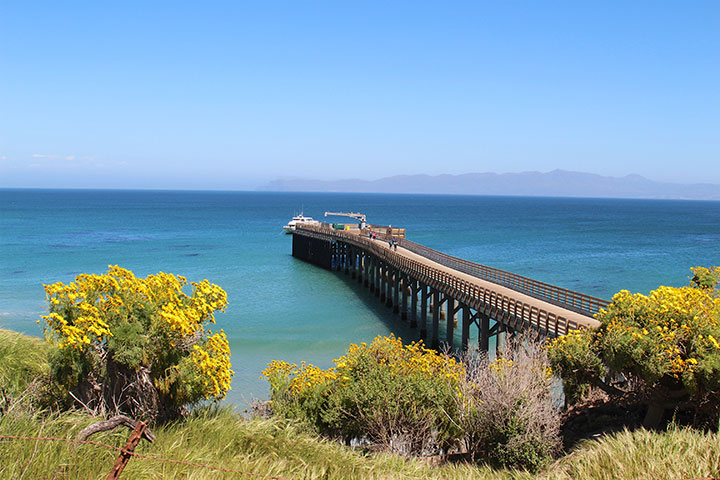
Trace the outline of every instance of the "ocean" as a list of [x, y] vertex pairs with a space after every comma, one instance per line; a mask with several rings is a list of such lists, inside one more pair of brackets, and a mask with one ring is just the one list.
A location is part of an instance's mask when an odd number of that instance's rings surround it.
[[326, 368], [351, 343], [368, 342], [376, 336], [392, 332], [410, 341], [417, 335], [357, 283], [347, 277], [298, 261], [291, 256], [291, 236], [283, 234], [281, 227], [300, 211], [321, 220], [325, 211], [365, 212], [370, 223], [406, 228], [409, 239], [446, 253], [609, 300], [620, 289], [646, 293], [660, 285], [687, 285], [692, 265], [720, 265], [720, 202], [526, 197], [246, 192], [40, 190], [0, 190], [0, 326], [38, 336], [43, 332], [36, 322], [45, 311], [43, 283], [70, 282], [78, 273], [102, 273], [115, 263], [141, 276], [163, 271], [182, 275], [193, 281], [207, 279], [228, 291], [229, 308], [216, 320], [229, 336], [235, 377], [227, 401], [243, 407], [252, 398], [268, 398], [268, 384], [259, 378], [261, 371], [270, 360], [307, 361]]

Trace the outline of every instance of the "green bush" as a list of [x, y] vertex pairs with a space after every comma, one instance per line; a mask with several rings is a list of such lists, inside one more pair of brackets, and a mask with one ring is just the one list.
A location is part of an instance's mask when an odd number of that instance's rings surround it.
[[644, 424], [647, 428], [658, 426], [666, 409], [678, 408], [695, 409], [697, 422], [703, 421], [716, 427], [720, 409], [720, 301], [716, 287], [716, 278], [720, 273], [720, 267], [711, 269], [695, 268], [692, 286], [678, 288], [662, 286], [646, 295], [634, 294], [624, 290], [615, 295], [606, 309], [601, 309], [596, 318], [602, 322], [597, 330], [575, 330], [551, 342], [548, 347], [553, 368], [562, 376], [569, 398], [573, 399], [581, 386], [594, 385], [612, 396], [635, 394], [649, 405]]
[[335, 360], [335, 367], [325, 370], [306, 364], [299, 366], [277, 361], [271, 363], [264, 372], [271, 385], [271, 408], [275, 414], [303, 420], [318, 432], [347, 441], [358, 440], [373, 447], [404, 454], [423, 454], [434, 453], [450, 444], [459, 434], [454, 420], [457, 403], [453, 399], [459, 394], [459, 382], [463, 375], [463, 367], [452, 358], [425, 348], [419, 343], [403, 346], [399, 338], [391, 337], [376, 337], [371, 344], [351, 345], [344, 356]]
[[376, 338], [370, 345], [351, 345], [345, 356], [335, 360], [335, 367], [325, 370], [306, 364], [296, 365], [274, 360], [264, 372], [271, 385], [270, 408], [274, 414], [303, 421], [320, 433], [349, 442], [355, 440], [383, 450], [409, 455], [428, 455], [446, 452], [466, 453], [473, 459], [503, 466], [533, 470], [546, 463], [557, 451], [560, 445], [558, 408], [551, 394], [551, 373], [546, 353], [540, 344], [523, 337], [509, 342], [502, 358], [490, 363], [486, 356], [475, 358], [469, 355], [460, 362], [449, 356], [425, 348], [419, 343], [403, 346], [400, 340], [392, 336]]
[[117, 266], [111, 266], [105, 275], [78, 274], [73, 282], [45, 285], [49, 314], [43, 317], [46, 336], [52, 345], [49, 357], [50, 374], [60, 406], [76, 405], [100, 414], [113, 412], [126, 414], [151, 421], [172, 419], [185, 412], [188, 406], [206, 399], [221, 400], [229, 389], [232, 375], [228, 340], [222, 330], [214, 332], [209, 327], [215, 320], [215, 312], [224, 310], [227, 304], [226, 292], [206, 280], [188, 285], [186, 278], [163, 272], [143, 278]]

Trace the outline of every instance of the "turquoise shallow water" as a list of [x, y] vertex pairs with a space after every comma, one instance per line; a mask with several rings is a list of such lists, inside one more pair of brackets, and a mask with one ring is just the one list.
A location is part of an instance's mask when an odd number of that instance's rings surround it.
[[691, 265], [720, 265], [720, 202], [460, 196], [223, 192], [78, 191], [0, 190], [0, 326], [40, 336], [41, 330], [35, 322], [44, 311], [43, 283], [71, 281], [78, 272], [105, 272], [109, 264], [119, 264], [142, 276], [162, 270], [183, 275], [192, 280], [208, 279], [228, 291], [230, 307], [217, 321], [230, 338], [235, 376], [229, 401], [239, 404], [253, 397], [267, 397], [267, 385], [257, 377], [271, 359], [306, 360], [326, 367], [351, 343], [371, 340], [374, 336], [393, 332], [408, 339], [414, 336], [371, 295], [347, 278], [304, 263], [291, 257], [291, 237], [283, 234], [280, 228], [299, 210], [320, 219], [324, 210], [366, 212], [369, 222], [407, 228], [408, 238], [446, 253], [607, 299], [619, 289], [646, 292], [660, 285], [686, 285]]

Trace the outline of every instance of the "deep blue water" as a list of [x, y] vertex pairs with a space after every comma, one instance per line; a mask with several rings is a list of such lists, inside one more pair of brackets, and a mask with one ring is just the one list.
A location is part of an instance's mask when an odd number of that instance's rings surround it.
[[291, 237], [283, 234], [281, 228], [299, 209], [319, 220], [325, 210], [366, 212], [369, 222], [407, 228], [408, 238], [446, 253], [607, 299], [620, 289], [646, 292], [660, 285], [686, 285], [691, 265], [720, 265], [720, 202], [467, 196], [227, 192], [0, 190], [0, 326], [41, 336], [36, 320], [45, 310], [43, 283], [71, 281], [78, 272], [105, 272], [109, 264], [118, 264], [142, 276], [162, 270], [182, 275], [193, 281], [206, 278], [228, 291], [230, 307], [217, 321], [230, 338], [235, 378], [229, 400], [242, 405], [244, 399], [267, 396], [267, 384], [257, 377], [271, 359], [306, 360], [326, 367], [351, 343], [368, 341], [378, 334], [393, 332], [407, 338], [414, 336], [364, 289], [338, 275], [291, 258]]

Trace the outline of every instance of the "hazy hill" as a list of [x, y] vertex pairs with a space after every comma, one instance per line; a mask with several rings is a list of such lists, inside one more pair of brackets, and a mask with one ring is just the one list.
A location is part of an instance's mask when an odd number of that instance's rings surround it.
[[710, 184], [683, 184], [655, 182], [639, 175], [630, 175], [622, 177], [610, 177], [587, 173], [558, 170], [549, 172], [493, 173], [471, 173], [459, 175], [403, 175], [381, 178], [376, 180], [344, 179], [330, 181], [296, 178], [279, 178], [258, 189], [268, 191], [350, 192], [459, 194], [594, 197], [720, 200], [720, 185]]

